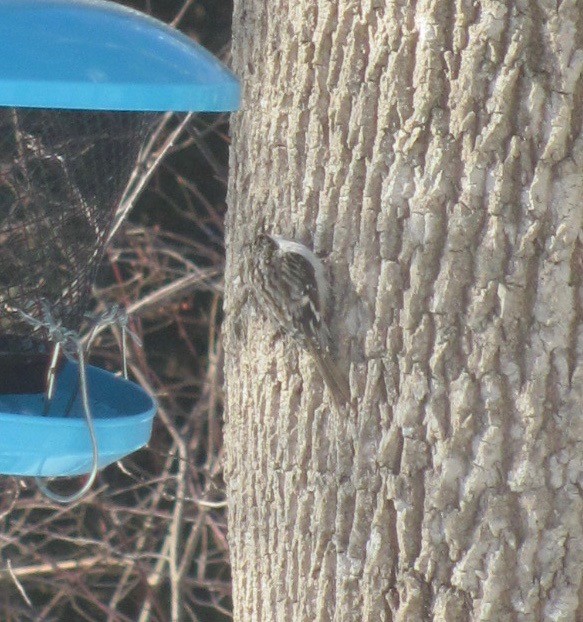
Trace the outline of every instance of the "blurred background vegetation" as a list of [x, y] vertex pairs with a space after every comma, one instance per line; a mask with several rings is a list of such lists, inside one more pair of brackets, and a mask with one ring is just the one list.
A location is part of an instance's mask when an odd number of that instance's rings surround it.
[[[203, 114], [186, 118], [182, 115], [164, 115], [156, 138], [144, 153], [142, 179], [149, 177], [126, 222], [110, 245], [93, 294], [96, 312], [117, 301], [132, 313], [131, 327], [143, 339], [142, 349], [131, 343], [130, 374], [157, 398], [160, 406], [149, 447], [102, 471], [90, 495], [70, 506], [58, 506], [40, 495], [33, 480], [0, 477], [0, 621], [81, 621], [136, 622], [176, 620], [222, 622], [231, 618], [231, 587], [226, 536], [226, 512], [222, 474], [222, 352], [221, 337], [222, 281], [224, 260], [223, 227], [228, 159], [228, 115]], [[123, 3], [170, 23], [229, 64], [232, 0], [136, 0]], [[118, 330], [101, 332], [92, 349], [91, 362], [117, 372], [121, 366]]]

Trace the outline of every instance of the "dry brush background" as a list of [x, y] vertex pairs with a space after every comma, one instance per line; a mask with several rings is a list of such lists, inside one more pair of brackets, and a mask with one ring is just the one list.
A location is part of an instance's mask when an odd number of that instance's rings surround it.
[[[159, 410], [149, 447], [102, 471], [90, 495], [71, 506], [57, 506], [40, 495], [33, 480], [0, 477], [0, 619], [6, 622], [78, 620], [150, 622], [181, 619], [219, 622], [230, 619], [231, 605], [222, 465], [222, 345], [221, 338], [222, 280], [224, 259], [223, 224], [228, 154], [228, 115], [183, 116], [170, 114], [162, 118], [159, 130], [142, 155], [134, 187], [142, 192], [128, 195], [125, 208], [132, 207], [128, 223], [121, 227], [108, 251], [95, 291], [95, 310], [119, 301], [132, 313], [132, 327], [143, 340], [143, 349], [131, 345], [130, 367], [133, 378], [158, 398]], [[138, 0], [126, 3], [178, 27], [228, 63], [228, 54], [232, 5], [228, 0]], [[112, 370], [120, 370], [119, 333], [103, 331], [92, 350], [92, 362]]]

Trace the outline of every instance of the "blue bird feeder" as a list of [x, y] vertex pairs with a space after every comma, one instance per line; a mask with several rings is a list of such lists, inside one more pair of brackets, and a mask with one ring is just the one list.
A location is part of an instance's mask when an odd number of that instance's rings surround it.
[[146, 15], [111, 2], [99, 0], [1, 0], [0, 5], [0, 102], [2, 106], [120, 111], [201, 111], [218, 112], [235, 110], [239, 106], [240, 86], [234, 75], [206, 50], [181, 33]]
[[[156, 407], [153, 399], [136, 384], [100, 369], [84, 365], [75, 354], [75, 339], [85, 313], [89, 294], [115, 214], [146, 137], [151, 133], [156, 112], [231, 111], [239, 106], [240, 87], [236, 77], [213, 56], [183, 34], [144, 14], [104, 0], [0, 0], [0, 473], [41, 477], [68, 476], [95, 472], [147, 444]], [[59, 357], [59, 348], [68, 358]]]

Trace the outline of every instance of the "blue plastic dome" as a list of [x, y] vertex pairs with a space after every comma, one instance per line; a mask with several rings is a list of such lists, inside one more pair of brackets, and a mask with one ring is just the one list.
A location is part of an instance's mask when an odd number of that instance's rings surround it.
[[0, 0], [0, 106], [94, 110], [169, 111], [229, 111], [238, 108], [241, 88], [234, 75], [206, 50], [181, 33], [142, 13], [102, 0]]

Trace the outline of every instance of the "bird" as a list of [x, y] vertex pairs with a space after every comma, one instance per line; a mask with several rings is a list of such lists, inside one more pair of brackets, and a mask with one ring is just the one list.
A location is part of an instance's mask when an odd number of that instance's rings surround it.
[[333, 354], [331, 333], [325, 319], [330, 299], [330, 288], [322, 261], [305, 244], [273, 234], [259, 233], [251, 245], [250, 256], [250, 278], [253, 294], [261, 310], [279, 328], [312, 357], [336, 405], [340, 407], [350, 403], [350, 390], [347, 380], [340, 370]]

